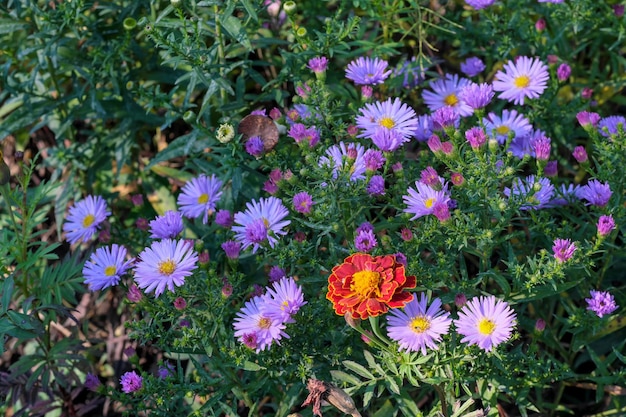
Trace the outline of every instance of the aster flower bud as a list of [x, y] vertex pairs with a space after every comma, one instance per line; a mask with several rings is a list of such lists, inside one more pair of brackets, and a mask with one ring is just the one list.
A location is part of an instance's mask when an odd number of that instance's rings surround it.
[[588, 160], [588, 156], [586, 151], [584, 147], [582, 146], [576, 146], [572, 154], [577, 161], [577, 162], [582, 163], [587, 162]]
[[436, 134], [432, 134], [434, 135], [431, 135], [427, 142], [427, 144], [430, 149], [433, 153], [437, 153], [442, 151], [442, 144], [440, 139]]
[[546, 324], [544, 320], [540, 318], [536, 321], [535, 326], [535, 331], [539, 333], [543, 332], [545, 329]]
[[602, 215], [599, 219], [597, 225], [597, 234], [601, 237], [605, 237], [609, 235], [616, 227], [616, 225], [612, 215]]
[[537, 20], [535, 24], [535, 27], [538, 32], [541, 32], [546, 29], [546, 22], [544, 18], [541, 18]]
[[367, 99], [371, 98], [373, 94], [373, 90], [371, 86], [367, 85], [363, 85], [361, 88], [361, 92], [362, 96], [363, 99]]
[[591, 99], [593, 95], [593, 89], [586, 87], [582, 89], [581, 96], [584, 99]]
[[461, 308], [467, 304], [467, 298], [465, 294], [463, 293], [459, 293], [455, 295], [455, 304], [457, 308]]
[[566, 81], [569, 77], [571, 74], [571, 68], [567, 63], [563, 63], [558, 67], [557, 72], [557, 77], [559, 81]]

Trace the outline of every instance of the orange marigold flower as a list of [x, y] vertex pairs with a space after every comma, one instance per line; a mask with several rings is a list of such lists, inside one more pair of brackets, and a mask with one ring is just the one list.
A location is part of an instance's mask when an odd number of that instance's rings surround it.
[[405, 290], [416, 287], [416, 276], [406, 276], [404, 265], [396, 261], [395, 255], [375, 256], [361, 253], [357, 253], [346, 258], [342, 264], [334, 267], [329, 278], [328, 292], [326, 298], [332, 302], [337, 315], [343, 315], [349, 312], [353, 318], [365, 319], [370, 316], [374, 317], [387, 312], [389, 308], [400, 308], [413, 299], [413, 295]]

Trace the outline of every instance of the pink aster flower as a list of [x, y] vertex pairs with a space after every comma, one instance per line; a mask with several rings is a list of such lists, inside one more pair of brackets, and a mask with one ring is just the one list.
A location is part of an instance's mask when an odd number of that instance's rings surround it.
[[293, 205], [295, 210], [300, 213], [304, 214], [308, 214], [311, 212], [312, 206], [314, 203], [311, 196], [305, 191], [295, 194], [293, 200]]
[[563, 263], [571, 259], [574, 253], [577, 248], [575, 244], [568, 239], [555, 239], [552, 249], [554, 253], [554, 257], [559, 263]]
[[315, 73], [323, 73], [325, 72], [328, 65], [328, 59], [325, 57], [317, 57], [310, 59], [308, 62], [307, 68], [308, 68]]
[[508, 305], [505, 301], [499, 300], [494, 296], [482, 296], [471, 299], [459, 312], [459, 318], [454, 322], [458, 333], [464, 336], [460, 341], [471, 345], [475, 345], [487, 352], [492, 351], [494, 347], [509, 339], [516, 321], [516, 314]]
[[508, 100], [514, 103], [523, 105], [526, 98], [531, 99], [539, 97], [546, 88], [549, 77], [548, 67], [539, 59], [522, 56], [518, 58], [515, 62], [511, 61], [504, 65], [504, 71], [501, 70], [497, 72], [493, 84], [494, 91], [501, 92], [499, 98]]
[[201, 175], [188, 181], [183, 187], [177, 201], [180, 210], [185, 217], [190, 218], [195, 218], [202, 217], [203, 224], [207, 224], [208, 217], [215, 209], [215, 205], [219, 200], [222, 193], [221, 189], [222, 185], [222, 181], [212, 174], [210, 178], [201, 173]]
[[591, 298], [585, 299], [588, 305], [587, 310], [593, 311], [597, 315], [601, 318], [605, 315], [611, 314], [613, 312], [619, 307], [616, 303], [613, 295], [608, 292], [604, 291], [599, 291], [591, 290], [590, 292]]
[[597, 225], [597, 232], [599, 236], [604, 237], [608, 236], [616, 227], [616, 225], [612, 215], [602, 215], [599, 219]]
[[141, 389], [142, 387], [143, 378], [134, 371], [130, 371], [123, 374], [120, 379], [120, 383], [122, 387], [122, 391], [127, 394], [130, 393], [135, 392]]
[[413, 351], [421, 351], [422, 355], [426, 355], [428, 349], [438, 349], [438, 342], [442, 341], [442, 336], [448, 333], [452, 320], [449, 313], [442, 310], [442, 301], [438, 298], [433, 299], [429, 307], [426, 295], [422, 293], [419, 300], [415, 297], [401, 309], [392, 309], [387, 316], [387, 331], [389, 338], [398, 342], [400, 350]]

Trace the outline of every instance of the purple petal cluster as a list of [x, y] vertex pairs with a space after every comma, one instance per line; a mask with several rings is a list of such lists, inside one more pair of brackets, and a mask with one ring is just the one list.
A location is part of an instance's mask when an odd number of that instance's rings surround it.
[[440, 205], [447, 205], [450, 201], [450, 197], [448, 191], [447, 186], [443, 186], [440, 190], [436, 190], [425, 184], [419, 181], [415, 183], [415, 188], [409, 187], [407, 191], [408, 195], [403, 195], [403, 201], [408, 207], [402, 211], [415, 215], [409, 220], [414, 220], [420, 217], [432, 214], [434, 214], [436, 207]]
[[159, 216], [149, 223], [151, 235], [150, 237], [157, 239], [174, 238], [181, 233], [184, 227], [181, 212], [167, 211], [163, 216]]
[[392, 72], [391, 70], [386, 70], [389, 62], [378, 58], [360, 57], [349, 63], [346, 70], [346, 77], [358, 85], [373, 85], [382, 84]]
[[597, 315], [601, 318], [605, 315], [611, 314], [619, 307], [616, 303], [613, 295], [606, 291], [600, 291], [590, 290], [590, 298], [584, 299], [587, 303], [587, 310], [593, 311]]
[[100, 224], [105, 221], [107, 217], [111, 214], [104, 199], [100, 196], [90, 196], [74, 204], [70, 209], [66, 221], [63, 226], [63, 230], [66, 234], [68, 241], [72, 244], [79, 242], [88, 242], [99, 228]]
[[208, 217], [215, 209], [216, 204], [219, 200], [222, 193], [221, 189], [222, 185], [222, 181], [212, 174], [210, 178], [201, 173], [201, 175], [187, 182], [183, 187], [177, 201], [179, 208], [183, 215], [188, 218], [197, 218], [202, 217], [203, 224], [208, 223]]
[[260, 248], [262, 244], [267, 243], [273, 248], [279, 237], [288, 233], [283, 229], [290, 224], [290, 220], [284, 220], [289, 214], [288, 210], [283, 204], [281, 200], [275, 197], [261, 198], [258, 202], [254, 200], [246, 204], [246, 211], [235, 213], [234, 218], [235, 225], [231, 228], [235, 233], [235, 239], [241, 243], [244, 250], [252, 245], [254, 254]]
[[506, 187], [502, 192], [511, 200], [516, 200], [522, 202], [520, 210], [542, 209], [548, 207], [554, 194], [554, 187], [548, 178], [543, 178], [536, 179], [534, 175], [530, 175], [523, 180], [518, 177], [514, 180], [511, 188]]
[[338, 145], [334, 145], [327, 149], [324, 156], [319, 159], [319, 165], [332, 168], [333, 178], [338, 178], [340, 172], [345, 173], [349, 173], [351, 181], [355, 181], [365, 179], [366, 166], [364, 157], [365, 149], [361, 144], [349, 143], [340, 142]]

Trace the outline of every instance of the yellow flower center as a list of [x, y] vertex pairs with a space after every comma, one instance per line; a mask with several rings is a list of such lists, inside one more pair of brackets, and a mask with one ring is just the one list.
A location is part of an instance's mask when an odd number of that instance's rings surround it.
[[496, 327], [495, 323], [493, 321], [486, 318], [483, 318], [479, 321], [478, 326], [478, 330], [481, 334], [486, 336], [491, 335], [494, 331]]
[[526, 75], [523, 75], [516, 77], [513, 82], [514, 86], [518, 88], [525, 88], [529, 86], [530, 84], [530, 78]]
[[510, 128], [509, 127], [505, 125], [500, 125], [502, 126], [499, 126], [495, 129], [498, 134], [501, 135], [508, 135]]
[[453, 107], [458, 104], [459, 100], [455, 94], [453, 93], [444, 98], [444, 103], [449, 106]]
[[104, 271], [104, 274], [107, 276], [112, 276], [116, 274], [116, 271], [117, 269], [115, 265], [110, 265], [112, 266], [107, 266]]
[[425, 316], [421, 315], [423, 316], [418, 316], [413, 318], [410, 323], [410, 328], [416, 333], [420, 334], [426, 332], [431, 326], [430, 320]]
[[260, 318], [258, 322], [258, 326], [263, 329], [269, 329], [271, 325], [271, 321], [269, 318], [263, 317], [261, 318]]
[[281, 303], [281, 310], [283, 310], [284, 311], [287, 307], [288, 309], [289, 304], [287, 300], [286, 300]]
[[355, 292], [362, 297], [365, 298], [379, 297], [381, 295], [379, 286], [380, 280], [380, 273], [373, 271], [359, 271], [354, 274], [351, 284], [351, 290]]
[[209, 199], [209, 195], [205, 193], [203, 193], [198, 197], [197, 201], [199, 204], [203, 204], [207, 203]]
[[426, 208], [431, 208], [434, 204], [436, 199], [431, 197], [426, 200], [425, 200], [424, 204]]
[[263, 217], [262, 219], [264, 224], [265, 228], [268, 229], [270, 224], [269, 225], [269, 221], [268, 219]]
[[83, 227], [87, 227], [91, 226], [94, 222], [95, 220], [95, 216], [92, 214], [88, 214], [88, 215], [84, 217], [82, 224], [83, 224]]
[[158, 264], [158, 270], [161, 274], [170, 276], [176, 269], [176, 264], [173, 260], [169, 259], [164, 261], [163, 261]]
[[380, 119], [379, 124], [379, 125], [388, 129], [392, 129], [395, 125], [395, 123], [393, 119], [389, 117], [384, 117]]

